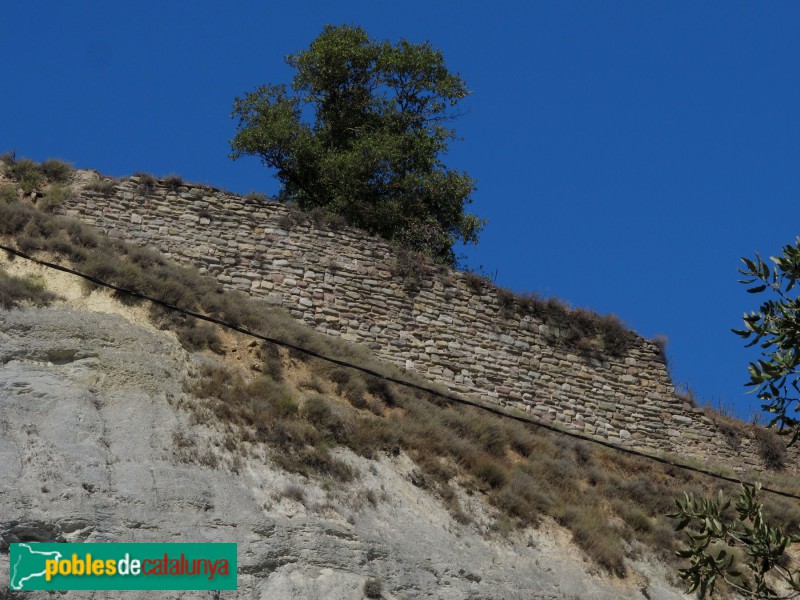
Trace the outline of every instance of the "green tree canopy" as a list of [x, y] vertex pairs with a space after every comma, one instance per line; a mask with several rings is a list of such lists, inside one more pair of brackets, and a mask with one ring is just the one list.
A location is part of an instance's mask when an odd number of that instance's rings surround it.
[[769, 426], [777, 425], [779, 433], [791, 434], [790, 443], [794, 443], [800, 436], [800, 419], [797, 414], [800, 407], [800, 299], [793, 290], [800, 276], [800, 238], [792, 245], [786, 245], [779, 257], [771, 257], [772, 267], [757, 255], [755, 260], [743, 258], [744, 267], [739, 271], [748, 278], [741, 282], [751, 286], [748, 291], [755, 294], [764, 293], [769, 295], [758, 310], [744, 315], [745, 329], [733, 331], [749, 341], [748, 346], [759, 344], [762, 350], [762, 358], [749, 365], [750, 381], [746, 384], [754, 388], [765, 409], [774, 415]]
[[[800, 536], [784, 527], [770, 523], [765, 517], [763, 505], [759, 499], [760, 483], [753, 486], [743, 485], [736, 506], [736, 517], [730, 514], [730, 501], [724, 498], [695, 500], [690, 493], [676, 503], [678, 510], [669, 517], [679, 520], [678, 529], [687, 529], [687, 547], [677, 554], [689, 561], [690, 565], [678, 572], [689, 585], [689, 591], [697, 591], [701, 599], [714, 593], [716, 583], [723, 580], [741, 596], [755, 600], [800, 598], [800, 570], [796, 560], [786, 552], [789, 546], [800, 543]], [[743, 258], [744, 267], [739, 270], [746, 278], [740, 282], [749, 286], [748, 293], [768, 295], [759, 308], [744, 315], [744, 329], [733, 331], [749, 341], [747, 346], [760, 345], [763, 357], [749, 364], [750, 386], [755, 390], [765, 409], [775, 415], [769, 425], [790, 436], [790, 444], [800, 439], [800, 419], [797, 415], [800, 404], [800, 298], [793, 291], [800, 277], [800, 237], [793, 244], [785, 245], [780, 256], [770, 258], [771, 266], [758, 255], [753, 259]]]
[[427, 43], [375, 41], [359, 26], [327, 26], [308, 48], [286, 58], [286, 62], [297, 71], [290, 84], [267, 84], [235, 100], [233, 116], [238, 122], [237, 133], [231, 142], [233, 159], [252, 154], [276, 171], [284, 196], [305, 211], [318, 207], [345, 217], [352, 224], [452, 265], [455, 260], [453, 246], [456, 242], [475, 243], [484, 221], [464, 212], [476, 183], [467, 174], [446, 168], [441, 160], [456, 132], [445, 124], [454, 117], [454, 106], [470, 93], [461, 77], [447, 70], [441, 52]]

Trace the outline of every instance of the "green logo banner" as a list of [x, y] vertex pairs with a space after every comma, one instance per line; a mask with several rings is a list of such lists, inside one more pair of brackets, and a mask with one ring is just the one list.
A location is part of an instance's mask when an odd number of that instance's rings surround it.
[[235, 543], [10, 543], [10, 590], [235, 590], [237, 586], [237, 549]]

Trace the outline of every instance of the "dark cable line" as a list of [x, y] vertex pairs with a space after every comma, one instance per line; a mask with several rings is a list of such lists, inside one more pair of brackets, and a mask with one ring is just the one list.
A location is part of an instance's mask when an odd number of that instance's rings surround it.
[[[418, 384], [393, 377], [359, 365], [324, 355], [312, 350], [281, 340], [269, 337], [264, 335], [216, 318], [178, 307], [140, 292], [109, 283], [92, 276], [58, 264], [38, 259], [16, 249], [0, 244], [0, 249], [14, 255], [45, 267], [80, 277], [97, 285], [152, 302], [169, 310], [221, 326], [272, 344], [294, 350], [324, 361], [348, 368], [403, 386], [436, 396], [448, 401], [477, 408], [513, 420], [542, 428], [558, 434], [605, 447], [613, 450], [725, 481], [753, 487], [752, 483], [696, 466], [675, 462], [631, 448], [622, 447], [600, 439], [593, 438], [526, 417], [509, 413], [497, 408], [441, 392]], [[800, 501], [800, 495], [763, 486], [762, 491]]]

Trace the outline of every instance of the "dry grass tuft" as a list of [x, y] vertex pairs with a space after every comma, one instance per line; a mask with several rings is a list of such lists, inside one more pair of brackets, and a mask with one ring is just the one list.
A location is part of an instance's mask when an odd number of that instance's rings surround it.
[[26, 305], [45, 306], [56, 300], [57, 296], [48, 291], [43, 282], [37, 279], [29, 277], [18, 277], [9, 275], [0, 268], [0, 307], [6, 310]]

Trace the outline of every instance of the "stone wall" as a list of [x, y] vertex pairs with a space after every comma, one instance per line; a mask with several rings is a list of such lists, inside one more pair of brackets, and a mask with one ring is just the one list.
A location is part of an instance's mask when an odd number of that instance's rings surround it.
[[350, 227], [329, 228], [324, 218], [309, 218], [282, 204], [245, 198], [204, 186], [145, 186], [136, 177], [116, 182], [112, 191], [92, 191], [84, 185], [96, 175], [82, 171], [76, 179], [77, 196], [59, 209], [112, 235], [159, 249], [178, 262], [193, 265], [218, 279], [224, 286], [245, 291], [286, 308], [296, 318], [325, 333], [368, 345], [377, 355], [401, 367], [419, 373], [459, 394], [522, 410], [537, 418], [603, 439], [656, 452], [673, 452], [700, 460], [725, 463], [739, 469], [762, 467], [752, 439], [742, 439], [735, 450], [704, 412], [676, 396], [657, 344], [630, 333], [629, 347], [619, 356], [610, 356], [595, 339], [579, 346], [565, 342], [565, 328], [529, 313], [513, 299], [466, 273], [417, 263], [399, 255], [389, 244]]

